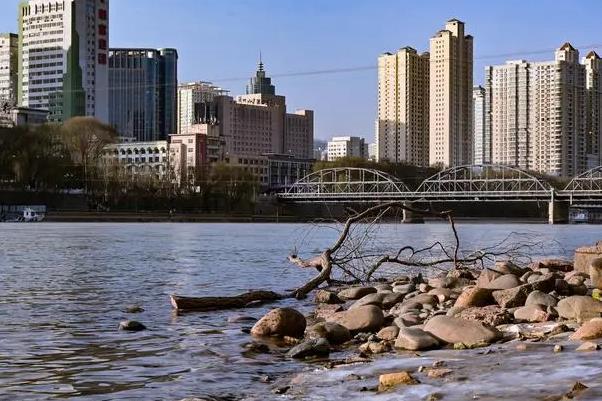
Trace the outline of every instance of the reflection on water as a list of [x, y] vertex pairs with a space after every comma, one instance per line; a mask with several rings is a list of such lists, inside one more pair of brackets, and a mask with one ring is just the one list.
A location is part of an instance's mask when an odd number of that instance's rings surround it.
[[[241, 311], [187, 314], [178, 317], [172, 313], [168, 295], [172, 293], [187, 295], [225, 295], [256, 288], [284, 290], [304, 282], [313, 273], [288, 266], [285, 257], [295, 245], [305, 254], [323, 247], [336, 236], [332, 230], [312, 231], [312, 236], [305, 236], [310, 226], [287, 224], [2, 224], [0, 228], [0, 399], [61, 399], [177, 399], [190, 396], [214, 395], [266, 399], [273, 397], [270, 386], [258, 382], [262, 375], [292, 374], [309, 367], [283, 358], [276, 347], [271, 354], [255, 354], [243, 348], [252, 339], [240, 331], [247, 323], [227, 323], [227, 317]], [[599, 227], [585, 226], [508, 225], [504, 224], [486, 225], [469, 224], [459, 226], [465, 244], [491, 244], [506, 236], [511, 231], [530, 232], [550, 245], [534, 252], [569, 256], [573, 247], [595, 241]], [[436, 239], [449, 240], [448, 226], [436, 224], [387, 226], [378, 235], [381, 244], [398, 243], [408, 238], [415, 245], [423, 245]], [[136, 334], [117, 331], [119, 321], [127, 318], [141, 321], [150, 329]], [[123, 311], [130, 304], [142, 304], [144, 312], [130, 316]], [[259, 318], [268, 307], [263, 307], [242, 312]], [[283, 302], [307, 310], [308, 304], [299, 304], [292, 300]]]

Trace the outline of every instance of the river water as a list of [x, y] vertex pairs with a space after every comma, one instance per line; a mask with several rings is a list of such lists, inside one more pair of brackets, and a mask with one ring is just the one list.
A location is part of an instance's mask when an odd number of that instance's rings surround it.
[[[336, 237], [336, 231], [305, 224], [63, 224], [45, 223], [41, 224], [0, 224], [0, 400], [177, 400], [187, 397], [219, 397], [254, 400], [279, 399], [271, 391], [274, 386], [260, 382], [261, 376], [288, 377], [304, 372], [297, 380], [301, 387], [298, 397], [304, 399], [368, 399], [368, 395], [338, 380], [347, 368], [324, 373], [315, 365], [287, 360], [273, 344], [271, 354], [249, 352], [245, 347], [252, 339], [240, 330], [249, 323], [228, 323], [228, 317], [242, 313], [259, 318], [269, 307], [235, 311], [174, 315], [169, 302], [169, 294], [194, 295], [230, 295], [251, 289], [269, 289], [283, 291], [304, 283], [314, 273], [289, 266], [285, 258], [294, 248], [302, 255], [308, 255], [325, 247]], [[602, 239], [600, 226], [550, 226], [541, 224], [459, 224], [459, 233], [465, 247], [475, 248], [496, 243], [512, 232], [526, 233], [542, 243], [532, 253], [535, 258], [540, 255], [572, 257], [573, 248]], [[384, 225], [374, 236], [380, 246], [402, 243], [417, 245], [452, 240], [448, 225], [431, 223], [420, 225]], [[119, 322], [127, 318], [142, 321], [149, 329], [135, 334], [117, 330]], [[593, 371], [586, 357], [562, 360], [565, 364], [600, 377], [599, 367]], [[399, 359], [386, 359], [368, 369], [386, 370], [390, 364], [414, 364], [412, 357], [400, 355]], [[308, 311], [311, 303], [288, 300], [280, 303]], [[132, 303], [142, 306], [145, 312], [133, 315], [123, 310]], [[562, 386], [574, 378], [566, 376]]]

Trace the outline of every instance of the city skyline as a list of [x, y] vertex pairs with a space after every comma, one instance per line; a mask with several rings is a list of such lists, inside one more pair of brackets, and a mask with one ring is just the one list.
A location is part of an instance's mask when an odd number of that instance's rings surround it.
[[[227, 4], [178, 0], [185, 12], [177, 13], [169, 3], [161, 0], [150, 0], [152, 7], [143, 7], [147, 18], [131, 19], [132, 14], [140, 12], [141, 0], [128, 0], [113, 3], [110, 12], [112, 27], [110, 34], [111, 47], [175, 47], [181, 55], [179, 82], [203, 80], [212, 82], [228, 90], [234, 95], [243, 94], [250, 73], [254, 70], [261, 50], [267, 71], [282, 93], [288, 96], [291, 109], [310, 108], [316, 111], [316, 139], [326, 139], [338, 135], [362, 136], [372, 142], [377, 105], [377, 82], [376, 59], [380, 54], [406, 46], [412, 46], [420, 52], [428, 50], [428, 38], [440, 28], [441, 22], [455, 17], [465, 21], [475, 39], [474, 85], [483, 84], [485, 66], [501, 64], [508, 60], [524, 58], [533, 61], [543, 60], [562, 43], [569, 41], [581, 51], [600, 50], [602, 43], [598, 43], [597, 10], [602, 11], [602, 4], [592, 1], [580, 1], [558, 16], [548, 2], [538, 1], [525, 4], [515, 1], [489, 5], [486, 10], [473, 1], [453, 5], [440, 2], [413, 5], [411, 9], [406, 9], [404, 4], [351, 4], [334, 1], [324, 4], [316, 2], [258, 2], [232, 1]], [[3, 12], [0, 16], [0, 31], [17, 32], [17, 0], [3, 0]], [[245, 19], [267, 11], [274, 17], [261, 29], [245, 29]], [[178, 16], [165, 20], [165, 29], [156, 29], [157, 19], [165, 15]], [[199, 22], [195, 19], [201, 10], [216, 17]], [[404, 24], [393, 24], [395, 17], [404, 16]], [[324, 73], [319, 71], [349, 69], [355, 71]], [[245, 41], [238, 40], [244, 32]], [[333, 35], [333, 25], [339, 34]], [[522, 18], [516, 18], [518, 9]], [[382, 14], [383, 6], [389, 11]], [[200, 41], [192, 38], [207, 37]]]

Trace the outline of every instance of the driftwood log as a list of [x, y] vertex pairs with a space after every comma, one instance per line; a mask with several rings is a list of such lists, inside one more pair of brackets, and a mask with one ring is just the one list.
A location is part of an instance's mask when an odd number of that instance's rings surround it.
[[252, 291], [229, 297], [189, 297], [173, 295], [170, 296], [172, 306], [178, 311], [208, 311], [228, 309], [242, 308], [267, 302], [272, 302], [283, 298], [284, 297], [276, 292], [259, 290], [260, 291]]

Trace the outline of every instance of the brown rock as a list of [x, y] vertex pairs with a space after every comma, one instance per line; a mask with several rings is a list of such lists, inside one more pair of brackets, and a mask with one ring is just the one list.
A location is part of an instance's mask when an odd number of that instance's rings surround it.
[[519, 321], [534, 322], [542, 322], [550, 320], [551, 315], [546, 311], [542, 305], [537, 304], [533, 304], [518, 308], [514, 313], [514, 318]]
[[373, 332], [379, 330], [382, 326], [384, 322], [384, 316], [381, 309], [373, 305], [367, 305], [345, 311], [335, 313], [326, 319], [330, 321], [340, 324], [350, 330], [352, 334], [360, 332]]
[[444, 368], [429, 368], [427, 372], [427, 376], [430, 378], [439, 378], [444, 377], [454, 372], [450, 369]]
[[496, 305], [490, 305], [483, 307], [475, 307], [464, 309], [455, 316], [459, 318], [469, 320], [479, 321], [490, 326], [497, 326], [503, 324], [512, 323], [512, 316], [505, 310]]
[[380, 375], [379, 380], [379, 391], [385, 391], [396, 386], [401, 385], [414, 385], [419, 383], [419, 381], [413, 378], [409, 373], [405, 371], [400, 371], [402, 372], [391, 373]]
[[502, 290], [517, 287], [522, 284], [518, 278], [513, 274], [506, 274], [499, 277], [487, 284], [484, 288], [496, 290]]
[[386, 342], [369, 341], [369, 342], [363, 344], [359, 347], [359, 351], [363, 353], [372, 354], [379, 354], [387, 352], [390, 350], [390, 344]]
[[459, 307], [478, 307], [490, 305], [494, 303], [494, 299], [492, 297], [492, 290], [479, 287], [466, 287], [455, 302], [454, 306]]
[[380, 340], [388, 341], [392, 341], [396, 339], [399, 333], [399, 327], [392, 325], [394, 326], [389, 326], [384, 328], [379, 331], [376, 335]]
[[511, 261], [499, 261], [495, 263], [494, 270], [502, 274], [513, 274], [519, 276], [520, 276], [525, 272], [521, 268]]
[[325, 319], [337, 312], [339, 312], [343, 310], [342, 306], [338, 304], [318, 304], [315, 309], [314, 316], [318, 319]]
[[590, 262], [589, 272], [591, 284], [594, 288], [602, 289], [602, 257], [594, 259]]
[[353, 287], [342, 290], [338, 293], [338, 297], [343, 300], [357, 300], [367, 295], [372, 293], [376, 293], [378, 291], [373, 287]]
[[578, 351], [596, 351], [600, 349], [599, 345], [597, 343], [593, 342], [584, 342], [575, 350]]
[[437, 347], [439, 344], [438, 340], [434, 338], [431, 334], [426, 332], [419, 328], [409, 327], [404, 327], [399, 329], [399, 333], [395, 343], [395, 348], [410, 350], [422, 350]]
[[591, 246], [578, 248], [575, 252], [574, 261], [574, 269], [585, 273], [589, 272], [589, 268], [592, 260], [602, 257], [602, 241], [598, 241], [597, 245]]
[[554, 271], [567, 272], [573, 270], [573, 263], [569, 261], [558, 259], [545, 259], [532, 263], [529, 267], [533, 270], [548, 269]]
[[325, 338], [329, 343], [334, 344], [341, 344], [348, 341], [352, 338], [350, 331], [345, 327], [337, 323], [331, 322], [322, 322], [314, 325], [307, 329], [309, 339], [321, 338]]
[[509, 289], [503, 290], [493, 291], [492, 295], [495, 300], [497, 304], [504, 308], [508, 308], [519, 307], [524, 305], [529, 294], [532, 288], [530, 284], [525, 284], [520, 286]]
[[502, 276], [502, 274], [492, 270], [488, 269], [483, 269], [485, 270], [482, 270], [477, 280], [476, 285], [477, 287], [486, 288], [489, 283]]
[[440, 315], [432, 318], [425, 324], [424, 331], [431, 333], [436, 338], [444, 342], [453, 344], [457, 343], [461, 343], [469, 345], [483, 343], [490, 343], [495, 341], [501, 337], [501, 333], [494, 328], [487, 327], [479, 322], [475, 321]]
[[452, 290], [448, 288], [434, 288], [428, 292], [429, 295], [433, 295], [437, 297], [439, 301], [439, 303], [442, 303], [450, 299], [456, 295], [456, 293]]
[[589, 320], [593, 318], [602, 316], [602, 302], [596, 300], [588, 296], [575, 295], [563, 299], [558, 302], [556, 309], [560, 317], [570, 320], [585, 321]]
[[336, 294], [330, 291], [322, 290], [318, 290], [315, 295], [315, 302], [317, 303], [330, 304], [337, 304], [344, 303]]
[[306, 319], [301, 313], [291, 308], [278, 308], [270, 311], [255, 324], [251, 330], [251, 334], [255, 336], [277, 336], [281, 337], [288, 336], [298, 338], [303, 337], [306, 326]]
[[404, 293], [396, 293], [392, 293], [386, 294], [382, 301], [382, 307], [385, 309], [389, 309], [394, 306], [403, 301], [404, 297]]
[[602, 338], [602, 318], [596, 318], [584, 323], [576, 332], [572, 334], [570, 338], [574, 340], [590, 340], [595, 339]]
[[368, 305], [374, 305], [382, 308], [383, 299], [385, 298], [387, 294], [381, 293], [371, 293], [361, 298], [351, 305], [350, 309]]

